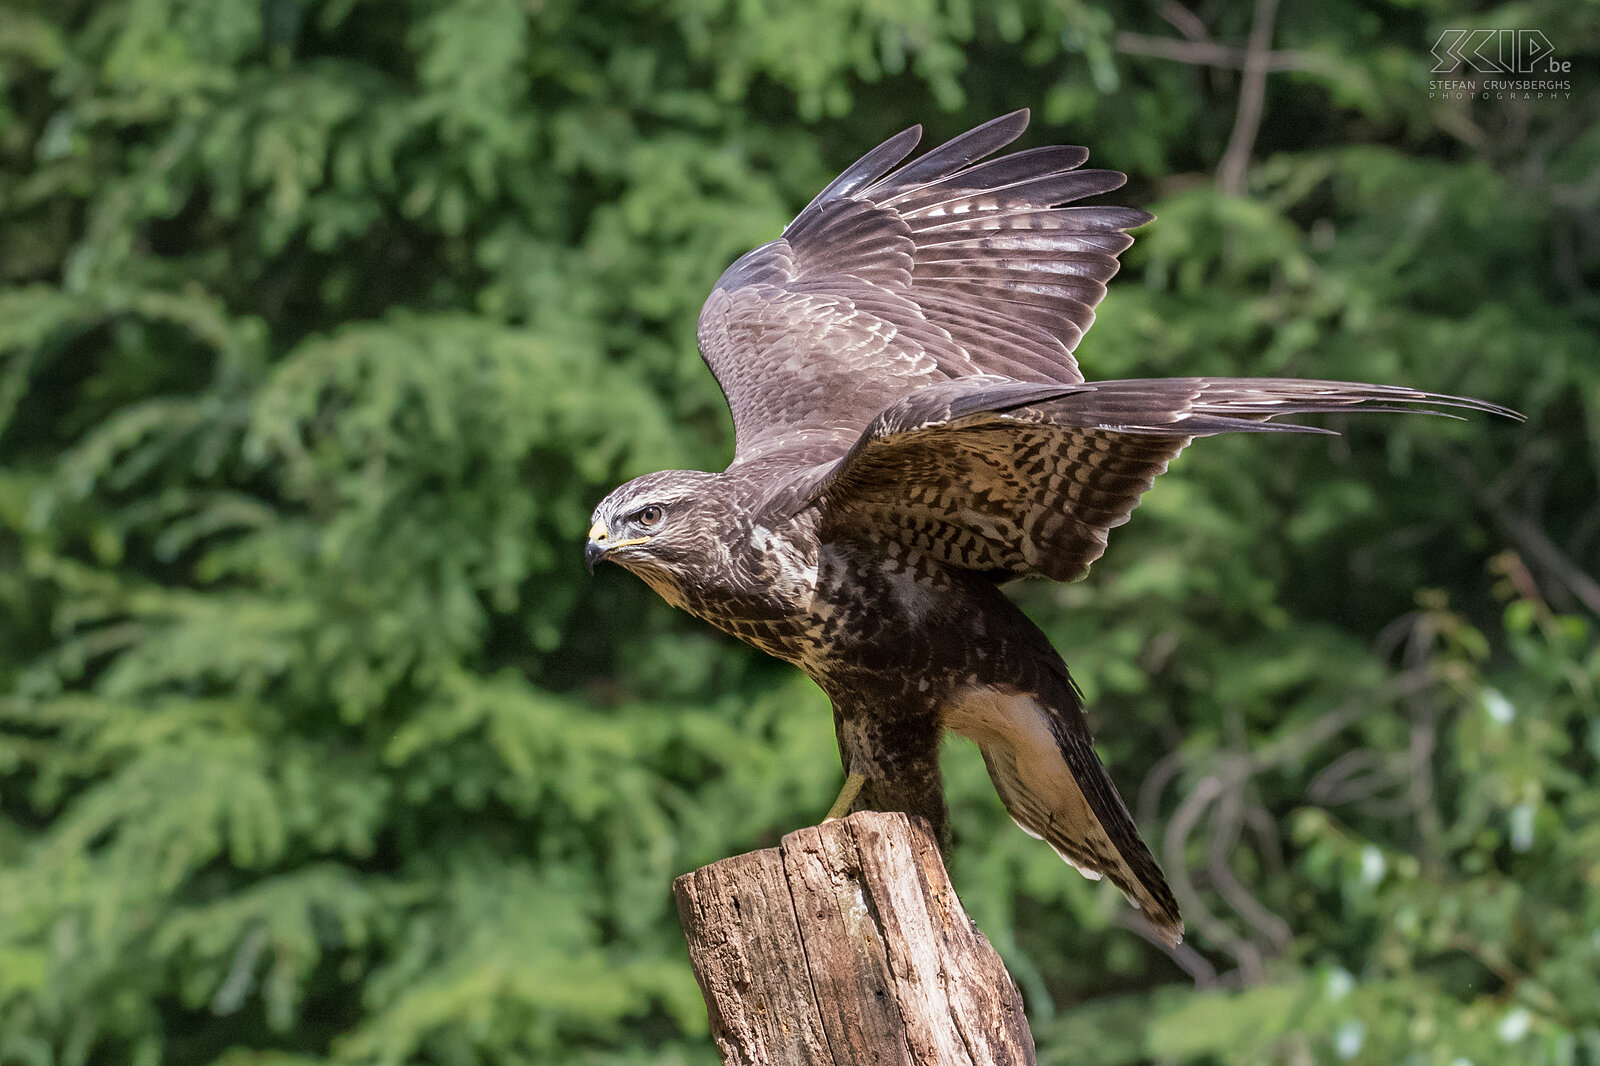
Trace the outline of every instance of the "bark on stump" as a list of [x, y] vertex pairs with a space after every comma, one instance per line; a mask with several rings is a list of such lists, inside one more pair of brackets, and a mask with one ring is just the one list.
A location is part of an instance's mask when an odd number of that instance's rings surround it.
[[777, 847], [730, 858], [677, 878], [674, 889], [695, 972], [707, 1004], [712, 1032], [725, 1063], [741, 1066], [899, 1066], [1021, 1066], [1036, 1061], [1020, 995], [1000, 959], [960, 906], [926, 822], [896, 813], [859, 812], [841, 820], [787, 834]]

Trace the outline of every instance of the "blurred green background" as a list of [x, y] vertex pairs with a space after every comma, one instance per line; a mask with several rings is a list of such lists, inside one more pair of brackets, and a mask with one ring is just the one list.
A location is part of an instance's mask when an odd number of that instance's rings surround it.
[[[1025, 145], [1081, 142], [1132, 179], [1117, 200], [1155, 211], [1078, 355], [1090, 377], [1264, 373], [1410, 384], [1517, 406], [1530, 420], [1332, 419], [1342, 438], [1204, 440], [1173, 466], [1085, 583], [1018, 589], [1090, 693], [1100, 746], [1187, 910], [1191, 938], [1174, 958], [1129, 931], [1125, 903], [1010, 826], [970, 746], [948, 751], [955, 884], [1023, 987], [1044, 1064], [1356, 1063], [1455, 1066], [1600, 1063], [1600, 134], [1600, 5], [1564, 0], [1485, 6], [1440, 0], [1220, 3], [921, 0], [10, 0], [0, 12], [0, 1065], [711, 1064], [715, 1059], [668, 890], [672, 877], [817, 819], [840, 781], [826, 702], [808, 681], [667, 607], [620, 570], [583, 574], [588, 509], [618, 480], [670, 464], [720, 469], [731, 452], [731, 423], [693, 344], [697, 308], [726, 263], [776, 232], [836, 171], [888, 135], [921, 120], [932, 143], [1016, 106], [1035, 108]], [[1430, 100], [1431, 49], [1445, 29], [1537, 28], [1572, 69], [1564, 99]], [[1253, 27], [1266, 70], [1257, 129], [1242, 68]]]

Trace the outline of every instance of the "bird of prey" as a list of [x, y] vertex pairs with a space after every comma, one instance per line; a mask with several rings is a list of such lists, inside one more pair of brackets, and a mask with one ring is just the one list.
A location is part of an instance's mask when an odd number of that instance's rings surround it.
[[612, 560], [639, 576], [670, 603], [807, 672], [829, 696], [847, 781], [830, 818], [854, 809], [899, 810], [925, 817], [942, 833], [947, 817], [938, 762], [940, 735], [948, 728], [976, 742], [1004, 806], [1016, 823], [1090, 878], [1108, 877], [1173, 946], [1184, 930], [1175, 899], [1092, 746], [1079, 691], [1052, 644], [999, 587], [1010, 579], [1035, 575], [1066, 582], [1083, 576], [1159, 474], [1195, 438], [1228, 432], [1325, 431], [1270, 421], [1278, 415], [1449, 407], [1508, 413], [1493, 404], [1390, 386], [1307, 380], [1216, 378], [1086, 381], [1073, 355], [1135, 229], [1153, 217], [1125, 206], [1062, 206], [1121, 187], [1124, 174], [1084, 168], [1086, 149], [1054, 145], [988, 158], [1023, 133], [1029, 113], [1019, 110], [972, 130], [901, 166], [921, 136], [916, 126], [882, 143], [829, 184], [776, 239], [742, 256], [718, 280], [699, 317], [698, 344], [733, 413], [736, 455], [724, 472], [670, 471], [645, 475], [611, 492], [594, 511], [585, 560]]

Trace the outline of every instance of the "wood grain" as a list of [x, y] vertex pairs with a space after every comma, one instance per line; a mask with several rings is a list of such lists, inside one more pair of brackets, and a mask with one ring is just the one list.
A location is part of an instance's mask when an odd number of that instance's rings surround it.
[[707, 1004], [711, 1028], [724, 1062], [735, 1066], [775, 1064], [814, 1066], [1020, 1066], [1036, 1061], [1020, 995], [997, 955], [961, 908], [926, 822], [897, 813], [866, 812], [787, 834], [778, 847], [734, 857], [685, 875], [674, 886], [692, 963]]

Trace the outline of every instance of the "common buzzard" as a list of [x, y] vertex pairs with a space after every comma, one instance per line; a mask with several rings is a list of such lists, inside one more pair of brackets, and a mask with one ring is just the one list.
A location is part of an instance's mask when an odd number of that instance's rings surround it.
[[639, 576], [669, 602], [808, 673], [830, 697], [847, 783], [829, 817], [860, 808], [907, 811], [946, 824], [937, 751], [945, 728], [974, 740], [1011, 818], [1089, 877], [1108, 876], [1172, 945], [1184, 931], [1175, 899], [1092, 746], [1079, 693], [1060, 655], [999, 586], [1015, 577], [1082, 578], [1156, 477], [1193, 438], [1227, 432], [1324, 431], [1269, 421], [1278, 415], [1441, 406], [1509, 414], [1496, 405], [1393, 386], [1254, 378], [1190, 378], [1085, 382], [1073, 354], [1135, 229], [1153, 216], [1124, 206], [1060, 206], [1121, 187], [1124, 174], [1081, 167], [1089, 154], [1082, 147], [1046, 146], [982, 161], [1023, 133], [1029, 114], [1022, 110], [984, 124], [901, 167], [921, 135], [915, 126], [875, 148], [822, 191], [775, 240], [741, 257], [719, 279], [699, 318], [699, 346], [731, 409], [737, 438], [734, 459], [724, 472], [663, 471], [620, 486], [595, 509], [585, 559], [611, 559]]

